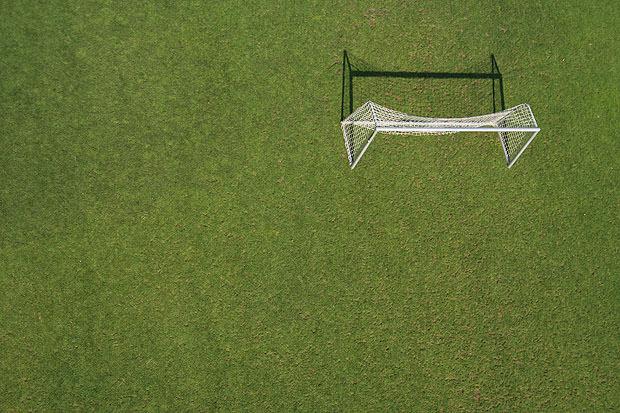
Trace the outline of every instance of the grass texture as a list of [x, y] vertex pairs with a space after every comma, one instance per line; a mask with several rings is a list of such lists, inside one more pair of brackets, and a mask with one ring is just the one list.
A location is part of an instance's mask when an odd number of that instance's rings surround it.
[[[150, 2], [14, 0], [3, 5], [0, 36], [0, 411], [620, 411], [619, 116], [618, 5], [613, 1], [397, 2], [154, 1]], [[513, 168], [507, 170], [498, 140], [489, 134], [436, 137], [378, 136], [354, 172], [348, 169], [340, 126], [342, 49], [382, 70], [488, 72], [490, 54], [495, 53], [504, 77], [507, 106], [529, 102], [543, 130]], [[421, 115], [476, 115], [489, 112], [488, 85], [457, 80], [381, 82], [365, 79], [355, 95]]]

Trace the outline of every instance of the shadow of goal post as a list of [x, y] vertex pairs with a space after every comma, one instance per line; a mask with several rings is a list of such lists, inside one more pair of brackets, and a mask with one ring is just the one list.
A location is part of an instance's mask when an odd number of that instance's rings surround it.
[[498, 112], [486, 115], [463, 118], [432, 118], [415, 116], [392, 110], [372, 102], [368, 101], [357, 109], [341, 122], [349, 164], [352, 170], [356, 166], [375, 137], [377, 133], [412, 135], [439, 135], [463, 132], [497, 132], [505, 155], [508, 168], [512, 167], [540, 130], [529, 105], [523, 104]]

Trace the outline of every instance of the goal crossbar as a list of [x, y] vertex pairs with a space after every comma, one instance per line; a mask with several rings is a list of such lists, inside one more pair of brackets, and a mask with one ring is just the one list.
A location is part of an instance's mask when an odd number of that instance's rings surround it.
[[389, 109], [369, 101], [363, 105], [341, 122], [346, 147], [351, 170], [355, 167], [375, 137], [377, 133], [417, 135], [439, 134], [448, 134], [462, 132], [493, 132], [498, 133], [508, 167], [512, 167], [540, 130], [529, 105], [524, 104], [499, 112], [486, 115], [464, 118], [429, 118], [410, 115]]
[[400, 133], [413, 132], [427, 133], [444, 132], [448, 133], [467, 132], [537, 132], [541, 130], [538, 128], [504, 128], [482, 127], [465, 127], [461, 128], [457, 127], [440, 127], [436, 128], [426, 127], [407, 127], [385, 126], [379, 126], [375, 129], [379, 132], [396, 132]]

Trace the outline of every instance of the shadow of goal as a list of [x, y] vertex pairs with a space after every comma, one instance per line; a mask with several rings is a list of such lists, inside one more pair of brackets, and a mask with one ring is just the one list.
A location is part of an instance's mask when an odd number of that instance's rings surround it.
[[[503, 79], [494, 56], [490, 59], [490, 72], [424, 72], [386, 71], [373, 69], [368, 63], [360, 59], [353, 63], [348, 52], [344, 51], [343, 60], [341, 124], [350, 167], [354, 168], [378, 133], [406, 135], [441, 135], [462, 132], [497, 132], [509, 169], [515, 163], [540, 130], [529, 105], [523, 104], [507, 109], [505, 105]], [[468, 79], [463, 87], [446, 87], [446, 81]], [[472, 111], [479, 113], [492, 112], [486, 115], [471, 116]], [[486, 101], [488, 106], [476, 109], [472, 102], [482, 106]], [[407, 113], [425, 114], [424, 116], [412, 115]], [[374, 103], [375, 98], [382, 104]]]

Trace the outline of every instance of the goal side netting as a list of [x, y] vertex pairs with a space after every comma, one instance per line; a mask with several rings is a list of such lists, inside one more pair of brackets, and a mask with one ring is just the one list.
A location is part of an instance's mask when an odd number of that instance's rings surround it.
[[463, 118], [432, 118], [415, 116], [392, 110], [369, 101], [357, 109], [341, 122], [350, 167], [353, 169], [357, 164], [370, 144], [378, 133], [414, 135], [435, 135], [450, 134], [460, 132], [494, 132], [498, 134], [504, 153], [508, 167], [512, 167], [540, 130], [528, 104], [522, 104], [506, 110], [486, 115]]

